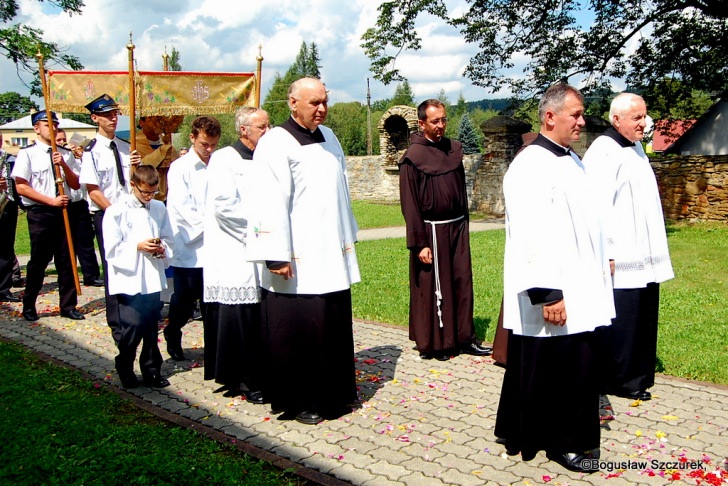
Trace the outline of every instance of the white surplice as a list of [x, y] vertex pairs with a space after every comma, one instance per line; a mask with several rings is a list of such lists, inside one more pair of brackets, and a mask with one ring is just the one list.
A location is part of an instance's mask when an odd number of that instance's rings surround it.
[[287, 280], [268, 271], [262, 273], [261, 286], [272, 292], [290, 294], [322, 294], [344, 290], [361, 280], [354, 246], [358, 228], [351, 209], [345, 158], [341, 147], [333, 132], [325, 126], [319, 126], [325, 140], [320, 143], [300, 144], [288, 131], [278, 126], [260, 139], [253, 160], [267, 170], [261, 170], [259, 177], [265, 203], [257, 204], [248, 243], [249, 257], [255, 261], [278, 261], [293, 262], [294, 277]]
[[[119, 294], [135, 295], [159, 292], [167, 288], [165, 272], [169, 260], [173, 255], [172, 247], [174, 240], [166, 209], [162, 201], [150, 200], [148, 208], [133, 195], [128, 196], [112, 205], [106, 210], [103, 221], [103, 232], [105, 247], [105, 256], [108, 263], [108, 290], [110, 295]], [[137, 250], [137, 244], [151, 238], [160, 238], [165, 249], [165, 258], [157, 258], [148, 253]]]
[[258, 264], [248, 261], [247, 244], [249, 237], [248, 219], [251, 208], [261, 202], [258, 197], [259, 188], [253, 175], [254, 161], [243, 159], [233, 147], [227, 147], [213, 153], [207, 169], [208, 187], [205, 209], [204, 242], [202, 253], [204, 289], [204, 301], [233, 305], [258, 303], [260, 299]]
[[624, 138], [620, 144], [618, 134], [613, 136], [602, 135], [595, 140], [584, 155], [584, 163], [587, 170], [597, 183], [603, 210], [608, 244], [607, 251], [609, 258], [615, 259], [614, 289], [644, 288], [648, 283], [661, 283], [674, 277], [668, 247], [661, 201], [655, 175], [640, 143], [627, 145], [628, 140]]
[[174, 234], [174, 243], [175, 253], [171, 265], [176, 267], [193, 268], [198, 268], [202, 266], [201, 255], [204, 239], [204, 210], [206, 202], [207, 182], [207, 165], [202, 161], [193, 149], [175, 161], [170, 167], [167, 176], [167, 211]]
[[[541, 146], [532, 143], [515, 158], [504, 177], [503, 186], [506, 208], [506, 242], [504, 266], [504, 327], [519, 335], [542, 337], [568, 335], [594, 330], [598, 326], [608, 325], [615, 314], [608, 260], [604, 250], [605, 241], [595, 207], [592, 186], [578, 157], [572, 153], [560, 156]], [[544, 322], [541, 304], [532, 305], [526, 290], [534, 288], [562, 290], [568, 322], [562, 327]]]

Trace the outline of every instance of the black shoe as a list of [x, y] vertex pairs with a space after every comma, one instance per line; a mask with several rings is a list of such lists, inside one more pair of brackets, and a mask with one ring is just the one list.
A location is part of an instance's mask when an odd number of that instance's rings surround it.
[[461, 345], [460, 349], [460, 353], [465, 354], [476, 356], [490, 356], [492, 353], [492, 347], [481, 346], [473, 342], [468, 344]]
[[20, 277], [22, 278], [13, 279], [12, 284], [13, 287], [16, 288], [21, 288], [25, 287], [26, 283], [26, 282], [25, 278]]
[[200, 310], [199, 309], [195, 309], [193, 312], [192, 316], [192, 320], [198, 321], [202, 320], [202, 314]]
[[295, 420], [301, 423], [308, 425], [316, 425], [323, 422], [323, 418], [316, 412], [305, 411], [297, 414]]
[[240, 394], [244, 397], [246, 401], [255, 404], [264, 404], [264, 397], [262, 392], [258, 390], [249, 391], [241, 390]]
[[184, 355], [183, 350], [181, 343], [181, 336], [174, 338], [169, 335], [172, 334], [165, 329], [163, 332], [167, 346], [167, 351], [171, 358], [176, 361], [182, 361], [186, 359]]
[[447, 361], [451, 359], [451, 354], [445, 351], [446, 352], [439, 352], [434, 355], [435, 359], [439, 361]]
[[16, 303], [21, 301], [21, 299], [20, 298], [9, 291], [1, 293], [0, 294], [0, 302], [11, 302]]
[[624, 398], [629, 398], [629, 399], [645, 401], [651, 400], [652, 396], [650, 392], [645, 390], [639, 390], [632, 392], [628, 392], [621, 396]]
[[424, 360], [429, 360], [433, 358], [434, 357], [432, 352], [420, 352], [419, 355], [420, 358]]
[[103, 287], [104, 283], [103, 279], [98, 278], [96, 279], [84, 280], [84, 285], [90, 287]]
[[27, 321], [31, 321], [31, 322], [39, 320], [39, 317], [35, 308], [27, 308], [22, 310], [22, 315]]
[[119, 373], [119, 378], [123, 388], [130, 389], [139, 387], [140, 383], [137, 377], [134, 372], [130, 372], [124, 373], [116, 371]]
[[163, 388], [169, 386], [170, 382], [165, 378], [160, 375], [154, 375], [150, 376], [143, 376], [143, 384], [148, 387], [155, 388]]
[[558, 463], [570, 471], [586, 473], [592, 473], [598, 471], [599, 469], [598, 465], [599, 459], [590, 453], [575, 453], [571, 452], [567, 453], [556, 453], [547, 451], [546, 456], [548, 459]]
[[72, 309], [65, 311], [61, 311], [60, 315], [62, 316], [60, 317], [68, 318], [74, 320], [84, 320], [85, 316], [80, 312], [76, 309]]

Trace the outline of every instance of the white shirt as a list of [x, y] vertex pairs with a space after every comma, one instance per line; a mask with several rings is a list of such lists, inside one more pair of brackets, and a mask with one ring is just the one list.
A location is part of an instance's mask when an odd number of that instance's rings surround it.
[[[103, 220], [103, 228], [105, 255], [108, 265], [108, 294], [125, 294], [130, 295], [155, 293], [167, 289], [165, 269], [168, 265], [168, 259], [172, 257], [173, 236], [164, 203], [151, 199], [148, 209], [132, 194], [110, 206], [106, 211]], [[137, 249], [137, 244], [151, 238], [160, 238], [165, 248], [165, 258], [160, 259]]]
[[248, 247], [252, 259], [256, 261], [292, 261], [294, 277], [287, 280], [268, 271], [264, 271], [261, 277], [261, 286], [269, 291], [290, 294], [322, 294], [348, 289], [351, 285], [360, 281], [360, 277], [355, 248], [357, 225], [352, 212], [348, 186], [345, 158], [339, 142], [331, 130], [324, 126], [319, 126], [326, 141], [301, 145], [285, 128], [276, 127], [259, 140], [253, 159], [268, 170], [260, 172], [259, 186], [264, 189], [265, 204], [255, 204], [256, 215], [249, 226]]
[[[537, 144], [538, 138], [517, 156], [511, 164], [504, 178], [503, 187], [506, 206], [506, 241], [504, 265], [504, 327], [519, 335], [543, 337], [575, 334], [594, 330], [597, 326], [610, 325], [615, 314], [608, 258], [604, 252], [605, 241], [594, 202], [592, 185], [578, 157], [573, 154], [558, 154]], [[541, 304], [532, 305], [526, 290], [534, 288], [558, 289], [562, 291], [567, 317], [565, 326], [557, 326], [544, 322]]]
[[207, 171], [209, 182], [205, 212], [203, 259], [204, 301], [233, 305], [256, 303], [260, 301], [259, 276], [259, 265], [248, 261], [247, 244], [249, 236], [248, 218], [253, 205], [260, 203], [256, 196], [258, 189], [252, 176], [254, 161], [244, 160], [233, 147], [227, 147], [213, 153]]
[[[20, 150], [16, 158], [15, 164], [12, 172], [12, 176], [15, 180], [19, 177], [27, 181], [29, 186], [36, 191], [48, 197], [55, 198], [56, 192], [55, 175], [50, 153], [51, 147], [38, 139], [35, 143]], [[72, 169], [75, 164], [71, 152], [63, 148], [59, 147], [59, 152], [63, 156], [65, 161]], [[43, 204], [21, 195], [22, 203], [27, 206]], [[68, 195], [71, 192], [69, 187], [64, 181], [64, 193]]]
[[[116, 144], [120, 157], [125, 182], [123, 186], [119, 183], [115, 158], [110, 145], [111, 140], [97, 133], [93, 147], [84, 151], [82, 158], [82, 164], [80, 178], [80, 184], [92, 184], [97, 186], [112, 205], [124, 198], [130, 194], [130, 144], [116, 136], [113, 140]], [[101, 209], [89, 197], [89, 206], [91, 211], [97, 211]]]
[[167, 176], [168, 191], [167, 198], [167, 209], [174, 236], [174, 242], [175, 254], [171, 264], [178, 267], [191, 268], [197, 268], [202, 267], [201, 252], [203, 246], [204, 222], [204, 212], [207, 188], [207, 165], [201, 161], [194, 149], [175, 161], [170, 167]]
[[661, 201], [654, 173], [640, 143], [628, 145], [629, 141], [610, 129], [613, 136], [602, 135], [594, 141], [584, 156], [584, 164], [591, 175], [598, 181], [607, 235], [609, 257], [615, 260], [614, 289], [644, 288], [649, 283], [658, 283], [674, 278], [669, 252]]

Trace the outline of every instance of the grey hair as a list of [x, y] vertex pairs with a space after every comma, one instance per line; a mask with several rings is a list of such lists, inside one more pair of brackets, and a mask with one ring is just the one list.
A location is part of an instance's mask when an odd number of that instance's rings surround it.
[[539, 103], [538, 113], [540, 122], [544, 123], [547, 110], [556, 113], [561, 111], [566, 100], [567, 94], [572, 94], [578, 98], [581, 103], [583, 103], [583, 96], [578, 89], [565, 83], [556, 83], [548, 88], [541, 99]]
[[[320, 79], [316, 78], [309, 77], [305, 77], [297, 80], [292, 83], [289, 87], [287, 95], [289, 108], [292, 112], [292, 107], [290, 101], [291, 98], [298, 99], [300, 90], [303, 85], [308, 84], [314, 81], [323, 85]], [[327, 96], [328, 94], [328, 90], [326, 90]], [[325, 90], [325, 84], [324, 87]]]
[[615, 115], [621, 115], [629, 112], [633, 103], [637, 100], [643, 100], [642, 97], [633, 93], [626, 92], [622, 92], [613, 99], [610, 106], [609, 117], [610, 122], [612, 122]]
[[259, 110], [259, 108], [253, 107], [248, 107], [244, 106], [237, 109], [235, 113], [235, 128], [236, 132], [240, 137], [240, 131], [241, 127], [250, 125], [250, 119], [251, 115]]

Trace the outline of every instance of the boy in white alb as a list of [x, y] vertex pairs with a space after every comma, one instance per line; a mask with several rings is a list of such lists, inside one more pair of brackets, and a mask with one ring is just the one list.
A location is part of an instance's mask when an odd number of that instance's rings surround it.
[[172, 254], [173, 235], [164, 204], [152, 198], [158, 193], [159, 177], [157, 172], [152, 166], [139, 166], [131, 177], [132, 195], [107, 208], [103, 221], [103, 232], [105, 243], [105, 254], [108, 265], [108, 292], [118, 297], [120, 323], [118, 347], [119, 353], [114, 361], [123, 387], [128, 388], [139, 386], [139, 381], [133, 370], [138, 344], [143, 343], [139, 360], [144, 385], [159, 388], [168, 386], [169, 382], [161, 376], [160, 369], [163, 360], [158, 346], [157, 329], [162, 304], [160, 293], [166, 286], [165, 269]]

